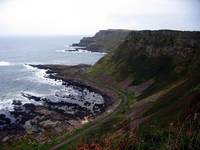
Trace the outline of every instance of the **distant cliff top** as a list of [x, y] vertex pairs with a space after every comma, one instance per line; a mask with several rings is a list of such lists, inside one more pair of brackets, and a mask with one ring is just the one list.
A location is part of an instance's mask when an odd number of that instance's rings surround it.
[[123, 41], [131, 31], [132, 30], [115, 29], [109, 29], [107, 30], [101, 30], [98, 32], [92, 37], [85, 37], [82, 39], [81, 39], [79, 43], [75, 44], [72, 45], [75, 46], [79, 46], [86, 47], [84, 48], [91, 51], [106, 52], [111, 51], [111, 50], [116, 48], [119, 44], [123, 42]]

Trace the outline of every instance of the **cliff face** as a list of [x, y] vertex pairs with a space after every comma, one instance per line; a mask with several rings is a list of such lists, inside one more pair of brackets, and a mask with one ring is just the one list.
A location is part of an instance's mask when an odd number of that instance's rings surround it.
[[194, 58], [197, 54], [200, 49], [200, 32], [187, 32], [164, 30], [158, 31], [132, 31], [127, 37], [124, 42], [119, 45], [113, 52], [103, 58], [94, 66], [92, 70], [98, 74], [102, 73], [109, 74], [115, 77], [120, 80], [123, 80], [130, 76], [134, 80], [141, 82], [148, 79], [158, 77], [162, 75], [171, 74], [174, 76], [179, 74], [183, 74], [187, 72]]
[[[116, 49], [104, 57], [95, 64], [89, 72], [90, 75], [100, 79], [106, 80], [117, 81], [118, 85], [117, 87], [121, 87], [128, 96], [131, 92], [135, 97], [137, 102], [129, 103], [134, 100], [134, 98], [130, 98], [124, 114], [129, 120], [121, 124], [120, 120], [121, 127], [112, 132], [110, 138], [117, 136], [117, 138], [111, 140], [118, 144], [118, 139], [120, 138], [126, 142], [135, 138], [132, 142], [124, 144], [123, 149], [196, 149], [200, 149], [200, 143], [199, 139], [200, 135], [200, 52], [200, 32], [187, 32], [164, 30], [159, 31], [132, 31], [127, 37], [124, 42], [119, 45]], [[128, 132], [133, 133], [131, 137], [126, 137]], [[139, 130], [135, 132], [135, 128], [139, 128]], [[103, 138], [107, 133], [102, 136]]]
[[[159, 116], [162, 112], [163, 117], [159, 120], [167, 119], [166, 120], [170, 121], [170, 117], [178, 118], [178, 110], [179, 112], [180, 117], [184, 117], [180, 115], [182, 112], [188, 115], [187, 110], [190, 109], [198, 104], [198, 107], [194, 109], [194, 113], [199, 113], [200, 107], [200, 97], [194, 95], [199, 95], [200, 91], [200, 32], [187, 32], [164, 30], [158, 31], [132, 31], [127, 37], [124, 42], [119, 45], [116, 49], [104, 57], [92, 67], [89, 73], [94, 76], [98, 77], [111, 78], [119, 83], [122, 88], [133, 93], [141, 100], [145, 97], [147, 101], [152, 99], [155, 103], [148, 115], [155, 113]], [[148, 98], [148, 96], [155, 95], [161, 95], [158, 93], [163, 93], [166, 89], [175, 86], [177, 88], [173, 88], [164, 95], [156, 98]], [[189, 98], [194, 96], [194, 100]], [[179, 81], [181, 84], [176, 86]]]
[[111, 50], [116, 48], [126, 37], [130, 32], [129, 30], [101, 30], [92, 37], [85, 37], [82, 39], [81, 39], [79, 43], [75, 44], [72, 45], [75, 46], [81, 46], [90, 51], [105, 52], [107, 52]]

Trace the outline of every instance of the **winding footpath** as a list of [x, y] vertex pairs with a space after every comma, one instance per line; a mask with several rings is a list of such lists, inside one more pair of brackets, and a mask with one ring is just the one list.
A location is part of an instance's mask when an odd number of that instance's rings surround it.
[[[60, 143], [55, 145], [48, 150], [57, 150], [63, 146], [82, 136], [82, 135], [86, 134], [91, 131], [95, 128], [107, 121], [111, 119], [114, 116], [120, 111], [121, 111], [122, 107], [121, 107], [122, 105], [121, 104], [127, 101], [127, 96], [122, 92], [114, 88], [110, 87], [107, 86], [106, 88], [110, 89], [110, 90], [114, 91], [119, 95], [123, 94], [123, 100], [121, 99], [115, 101], [118, 101], [118, 103], [112, 106], [112, 111], [110, 112], [108, 112], [108, 110], [102, 115], [97, 118], [97, 120], [93, 121], [93, 125], [90, 126], [84, 130], [79, 132], [79, 133], [74, 135]], [[92, 83], [98, 84], [92, 80], [86, 79], [90, 82], [94, 82]], [[103, 86], [105, 87], [105, 85]]]

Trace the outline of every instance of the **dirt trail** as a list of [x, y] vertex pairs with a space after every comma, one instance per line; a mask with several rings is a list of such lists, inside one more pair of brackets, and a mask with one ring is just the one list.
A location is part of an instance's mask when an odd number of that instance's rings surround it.
[[[107, 114], [102, 115], [104, 116], [99, 116], [99, 117], [94, 123], [94, 125], [93, 125], [79, 133], [80, 134], [77, 134], [62, 142], [56, 145], [55, 145], [48, 150], [56, 150], [65, 145], [69, 143], [83, 135], [91, 131], [98, 126], [102, 124], [110, 119], [117, 113], [122, 109], [120, 104], [122, 103], [122, 100], [120, 100], [119, 103], [114, 105], [111, 111], [110, 109], [109, 112], [107, 110]], [[127, 98], [124, 94], [124, 100], [123, 102], [127, 101]]]

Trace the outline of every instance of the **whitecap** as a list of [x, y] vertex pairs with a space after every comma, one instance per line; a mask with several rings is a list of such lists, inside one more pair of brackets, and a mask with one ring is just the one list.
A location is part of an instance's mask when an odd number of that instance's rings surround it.
[[[36, 94], [32, 92], [28, 92], [20, 91], [22, 92], [20, 93], [21, 92], [17, 93], [7, 94], [2, 100], [1, 98], [0, 105], [0, 114], [2, 114], [6, 115], [6, 117], [11, 119], [12, 121], [13, 117], [13, 116], [10, 115], [10, 112], [14, 111], [15, 105], [13, 103], [14, 100], [20, 101], [21, 105], [21, 106], [25, 104], [43, 105], [43, 102], [41, 101], [36, 101], [32, 99], [27, 99], [26, 97], [22, 96], [22, 94], [21, 93], [31, 94], [35, 94], [36, 96]], [[39, 96], [43, 97], [41, 95], [37, 94]]]
[[56, 50], [56, 52], [61, 53], [65, 53], [66, 52], [65, 49], [60, 49], [62, 50]]
[[103, 52], [95, 52], [81, 49], [79, 49], [78, 52], [83, 53], [88, 53], [97, 54], [104, 55], [108, 53]]
[[0, 66], [8, 66], [12, 65], [12, 63], [5, 61], [0, 61]]
[[35, 67], [33, 67], [29, 65], [25, 64], [24, 66], [26, 69], [34, 74], [35, 75], [29, 78], [28, 79], [34, 82], [34, 81], [37, 82], [38, 82], [51, 85], [52, 86], [57, 86], [62, 85], [62, 81], [60, 80], [56, 80], [49, 78], [48, 77], [47, 70], [43, 69], [39, 69]]
[[79, 49], [78, 52], [81, 53], [92, 53], [92, 52], [87, 50]]

